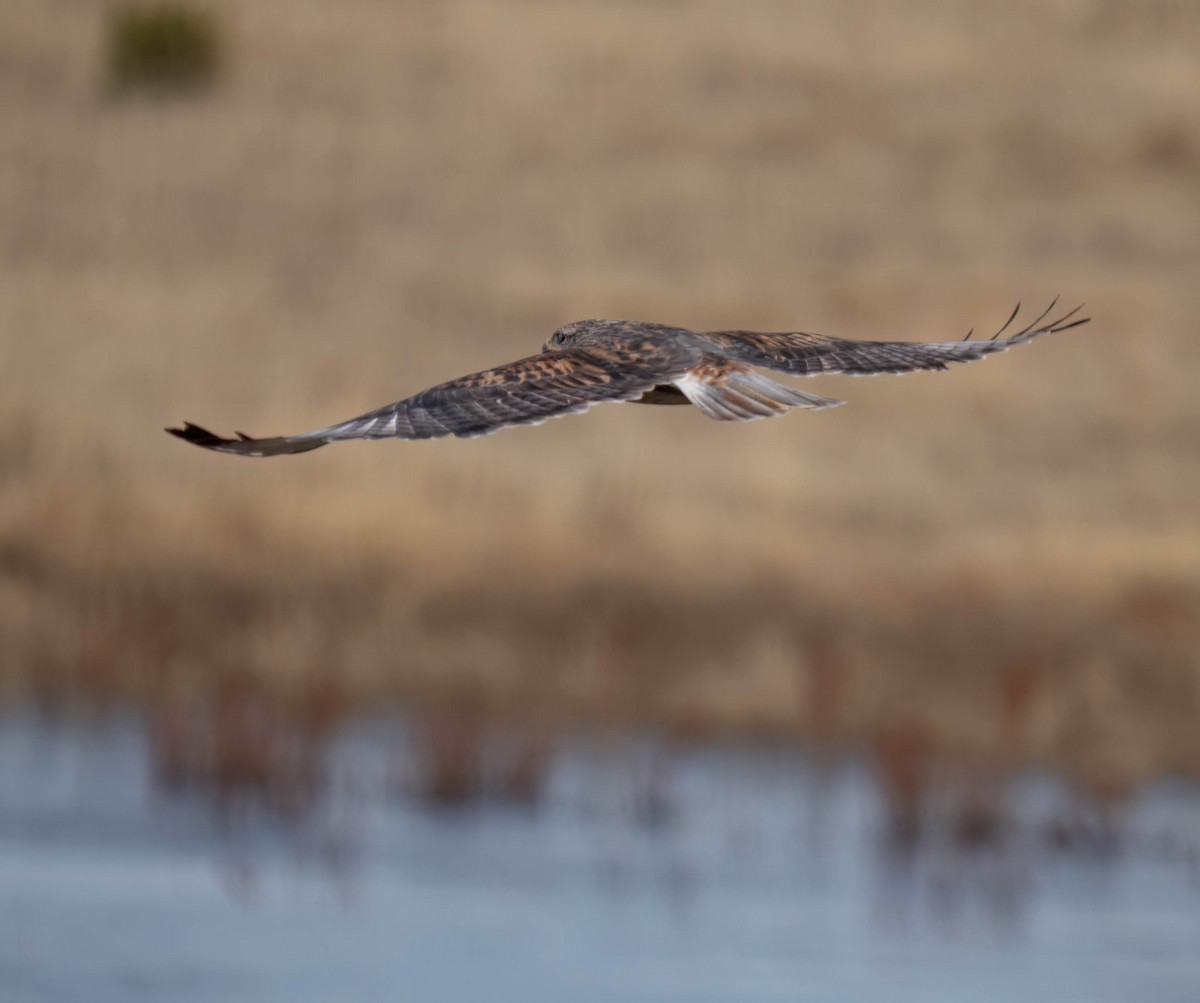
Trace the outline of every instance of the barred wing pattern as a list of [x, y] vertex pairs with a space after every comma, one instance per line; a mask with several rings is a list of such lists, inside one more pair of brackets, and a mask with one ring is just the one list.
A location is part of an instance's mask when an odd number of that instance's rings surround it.
[[236, 439], [226, 439], [190, 423], [168, 432], [194, 444], [217, 451], [257, 457], [305, 452], [333, 442], [350, 439], [430, 439], [453, 435], [464, 438], [488, 434], [510, 425], [537, 424], [548, 418], [583, 411], [597, 403], [630, 400], [683, 373], [690, 359], [671, 345], [643, 341], [627, 349], [621, 346], [548, 352], [444, 383], [382, 408], [329, 427], [301, 435], [258, 439], [238, 433]]
[[903, 342], [846, 340], [802, 332], [782, 333], [761, 333], [736, 331], [710, 332], [700, 335], [724, 356], [753, 365], [799, 376], [827, 374], [867, 375], [904, 373], [921, 370], [945, 370], [948, 363], [973, 361], [1048, 334], [1061, 332], [1088, 322], [1088, 318], [1075, 318], [1082, 305], [1052, 321], [1045, 321], [1056, 305], [1056, 299], [1041, 315], [1025, 328], [1006, 338], [999, 337], [1012, 323], [1020, 309], [1019, 303], [1003, 327], [990, 340], [972, 341], [970, 332], [964, 340], [947, 342]]
[[1065, 331], [1088, 322], [1075, 309], [1048, 322], [1057, 299], [1030, 325], [1004, 338], [1021, 305], [990, 340], [925, 343], [853, 341], [806, 333], [700, 332], [660, 324], [632, 321], [586, 320], [560, 327], [538, 355], [453, 380], [345, 422], [302, 435], [255, 439], [241, 433], [229, 440], [190, 423], [166, 430], [188, 442], [217, 451], [256, 457], [300, 453], [346, 439], [473, 437], [513, 425], [536, 424], [548, 418], [585, 410], [598, 402], [633, 401], [654, 404], [693, 403], [708, 417], [722, 421], [744, 421], [777, 416], [793, 408], [823, 409], [841, 403], [773, 382], [753, 367], [804, 376], [832, 373], [858, 375], [946, 369], [948, 363], [972, 361], [1047, 334]]

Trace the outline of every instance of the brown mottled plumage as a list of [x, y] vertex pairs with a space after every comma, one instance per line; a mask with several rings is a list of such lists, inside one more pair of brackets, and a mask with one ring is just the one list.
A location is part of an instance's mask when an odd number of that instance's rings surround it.
[[598, 320], [577, 321], [558, 329], [540, 354], [444, 383], [359, 417], [306, 434], [260, 439], [242, 435], [228, 440], [189, 423], [165, 431], [205, 448], [247, 456], [266, 456], [303, 452], [344, 439], [474, 437], [512, 425], [533, 424], [611, 400], [653, 404], [694, 404], [711, 419], [741, 421], [780, 415], [792, 408], [824, 408], [843, 403], [787, 387], [757, 372], [756, 367], [802, 376], [836, 373], [859, 375], [945, 369], [950, 362], [970, 362], [1048, 333], [1062, 332], [1087, 322], [1088, 318], [1073, 319], [1080, 307], [1046, 324], [1054, 302], [1032, 324], [1005, 339], [1000, 337], [1016, 317], [1017, 309], [992, 340], [921, 343], [854, 341], [807, 333], [699, 332], [654, 323]]

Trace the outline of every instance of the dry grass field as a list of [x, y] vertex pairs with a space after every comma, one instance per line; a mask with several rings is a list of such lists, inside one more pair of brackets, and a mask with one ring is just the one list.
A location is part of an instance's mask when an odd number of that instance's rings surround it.
[[[113, 95], [104, 84], [105, 1], [9, 0], [0, 20], [0, 342], [0, 677], [8, 694], [61, 702], [84, 690], [168, 706], [234, 679], [309, 703], [448, 702], [555, 722], [582, 719], [664, 725], [689, 736], [732, 730], [886, 743], [897, 728], [951, 750], [1050, 762], [1113, 791], [1166, 772], [1200, 773], [1200, 581], [1200, 19], [1186, 3], [692, 3], [576, 0], [212, 2], [228, 51], [217, 86], [187, 99]], [[1092, 325], [948, 374], [806, 383], [848, 407], [731, 428], [683, 408], [616, 407], [473, 441], [357, 443], [294, 458], [250, 462], [191, 449], [160, 431], [184, 419], [265, 436], [324, 426], [459, 374], [533, 352], [559, 323], [594, 315], [659, 320], [702, 329], [812, 330], [856, 338], [946, 339], [1001, 323], [1018, 297], [1037, 310], [1055, 294], [1087, 302]]]

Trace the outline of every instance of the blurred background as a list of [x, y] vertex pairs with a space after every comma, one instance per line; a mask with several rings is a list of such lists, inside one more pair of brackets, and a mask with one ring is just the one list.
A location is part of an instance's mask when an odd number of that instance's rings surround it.
[[[556, 0], [122, 3], [111, 0], [8, 0], [0, 17], [0, 360], [0, 986], [6, 999], [712, 999], [1005, 999], [1019, 986], [1040, 998], [1193, 1000], [1200, 989], [1200, 797], [1200, 366], [1200, 14], [1191, 3], [1091, 1], [914, 4]], [[358, 443], [273, 462], [247, 462], [186, 447], [160, 430], [183, 419], [264, 436], [320, 428], [458, 375], [532, 353], [560, 323], [595, 316], [655, 320], [697, 329], [809, 330], [853, 338], [940, 340], [998, 328], [1019, 298], [1031, 317], [1058, 293], [1093, 316], [1091, 325], [952, 373], [805, 383], [848, 407], [729, 427], [686, 409], [612, 408], [478, 440]]]

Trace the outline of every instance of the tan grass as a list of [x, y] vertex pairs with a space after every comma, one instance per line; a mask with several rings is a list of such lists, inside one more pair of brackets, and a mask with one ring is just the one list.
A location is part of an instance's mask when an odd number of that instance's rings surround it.
[[[103, 91], [103, 3], [57, 6], [17, 0], [1, 35], [0, 332], [7, 388], [0, 406], [0, 621], [7, 685], [22, 690], [88, 674], [132, 692], [166, 672], [203, 680], [237, 669], [288, 685], [316, 673], [336, 673], [361, 694], [454, 694], [705, 727], [802, 728], [810, 638], [831, 633], [849, 682], [839, 690], [845, 729], [861, 737], [898, 702], [962, 742], [1001, 742], [1004, 667], [1029, 650], [1046, 679], [1029, 727], [1031, 753], [1065, 761], [1070, 750], [1107, 747], [1131, 774], [1199, 766], [1200, 346], [1200, 121], [1200, 24], [1185, 4], [920, 4], [896, 13], [875, 4], [510, 2], [213, 4], [232, 47], [217, 91], [200, 101], [115, 101]], [[1055, 293], [1089, 302], [1093, 326], [951, 374], [820, 384], [849, 408], [728, 429], [685, 409], [615, 408], [472, 442], [359, 444], [266, 464], [198, 453], [160, 433], [181, 417], [265, 435], [322, 426], [460, 373], [531, 352], [560, 322], [593, 315], [653, 318], [701, 328], [812, 329], [854, 337], [947, 338], [1003, 320], [1015, 296], [1039, 305]], [[1082, 697], [1094, 673], [1111, 674], [1119, 699]]]

